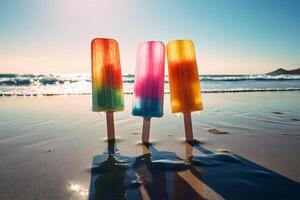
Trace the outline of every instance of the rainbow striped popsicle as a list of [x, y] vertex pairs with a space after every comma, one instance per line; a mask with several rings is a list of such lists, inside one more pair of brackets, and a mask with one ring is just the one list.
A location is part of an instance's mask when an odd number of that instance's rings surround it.
[[122, 83], [122, 79], [120, 62], [119, 49], [117, 41], [113, 39], [101, 38], [96, 38], [91, 42], [92, 60], [92, 108], [94, 112], [105, 111], [120, 111], [124, 110], [124, 105]]

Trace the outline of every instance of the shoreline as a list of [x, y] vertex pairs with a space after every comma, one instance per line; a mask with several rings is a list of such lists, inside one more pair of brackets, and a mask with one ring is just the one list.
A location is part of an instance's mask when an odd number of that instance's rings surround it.
[[[205, 91], [201, 91], [201, 93], [208, 94], [213, 94], [240, 93], [253, 93], [260, 92], [264, 93], [273, 92], [295, 92], [300, 91], [300, 88], [273, 88], [265, 89], [267, 88], [264, 88], [260, 89], [254, 89], [244, 90], [246, 89], [240, 90], [233, 89], [231, 90], [217, 90]], [[0, 97], [4, 97], [21, 96], [31, 97], [40, 96], [74, 96], [91, 95], [91, 93], [63, 93], [55, 94], [57, 93], [37, 94], [32, 94], [14, 93], [0, 93]], [[124, 95], [129, 95], [133, 94], [133, 92], [123, 92]], [[169, 92], [165, 92], [164, 94], [170, 94]]]

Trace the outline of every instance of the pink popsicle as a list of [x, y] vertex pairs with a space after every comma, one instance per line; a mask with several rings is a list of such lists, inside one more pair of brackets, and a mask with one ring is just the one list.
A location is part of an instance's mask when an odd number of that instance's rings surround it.
[[134, 93], [132, 113], [135, 116], [140, 116], [144, 117], [144, 126], [143, 130], [148, 129], [149, 134], [150, 122], [151, 117], [161, 117], [163, 114], [163, 106], [164, 84], [164, 71], [165, 55], [164, 44], [159, 41], [149, 41], [140, 44], [138, 48], [137, 57], [135, 78], [134, 89]]

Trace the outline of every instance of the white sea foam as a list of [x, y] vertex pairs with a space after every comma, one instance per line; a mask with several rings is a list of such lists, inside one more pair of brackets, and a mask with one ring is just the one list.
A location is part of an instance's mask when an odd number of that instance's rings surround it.
[[[0, 96], [32, 96], [39, 95], [86, 95], [91, 94], [91, 75], [86, 73], [74, 73], [70, 74], [0, 74]], [[237, 92], [262, 92], [285, 91], [300, 91], [300, 75], [281, 75], [277, 76], [263, 75], [204, 75], [200, 76], [201, 84], [203, 93], [214, 93]], [[133, 94], [134, 74], [128, 74], [123, 76], [123, 92], [126, 94]], [[169, 93], [168, 75], [165, 78], [165, 93]]]

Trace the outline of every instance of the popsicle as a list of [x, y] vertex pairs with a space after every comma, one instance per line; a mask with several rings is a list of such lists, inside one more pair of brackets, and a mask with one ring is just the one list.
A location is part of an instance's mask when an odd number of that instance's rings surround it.
[[184, 116], [185, 132], [187, 142], [193, 140], [192, 122], [191, 117], [191, 112], [196, 111], [202, 110], [203, 106], [201, 96], [200, 84], [198, 71], [197, 67], [196, 56], [194, 45], [191, 40], [176, 40], [170, 41], [167, 45], [167, 54], [168, 62], [169, 82], [170, 86], [171, 106], [172, 112], [175, 113], [181, 112]]
[[99, 112], [103, 111], [106, 112], [107, 126], [107, 136], [108, 140], [114, 140], [115, 138], [114, 123], [113, 112], [120, 111], [124, 110], [124, 105], [122, 84], [122, 80], [120, 60], [119, 49], [117, 41], [113, 39], [103, 38], [94, 38], [91, 43], [91, 52], [92, 74], [92, 110], [95, 112]]
[[135, 78], [134, 89], [132, 115], [136, 116], [140, 116], [144, 118], [143, 124], [142, 139], [143, 143], [149, 143], [150, 121], [152, 117], [163, 117], [163, 107], [164, 85], [164, 67], [165, 57], [164, 44], [159, 41], [148, 41], [140, 44], [137, 51], [137, 57]]

